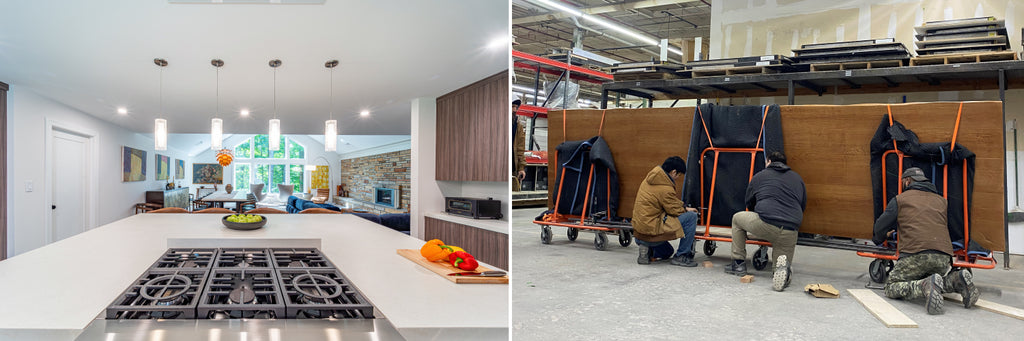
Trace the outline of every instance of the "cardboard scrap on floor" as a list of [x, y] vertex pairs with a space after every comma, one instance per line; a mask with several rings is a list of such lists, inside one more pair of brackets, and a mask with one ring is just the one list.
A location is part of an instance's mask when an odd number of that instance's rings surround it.
[[703, 267], [706, 268], [711, 268], [713, 267], [713, 263], [710, 261], [704, 261], [703, 263]]
[[808, 284], [804, 289], [805, 292], [809, 293], [815, 297], [820, 298], [840, 298], [840, 292], [830, 284]]
[[750, 275], [745, 275], [740, 278], [740, 282], [743, 283], [750, 283], [754, 281], [754, 276]]

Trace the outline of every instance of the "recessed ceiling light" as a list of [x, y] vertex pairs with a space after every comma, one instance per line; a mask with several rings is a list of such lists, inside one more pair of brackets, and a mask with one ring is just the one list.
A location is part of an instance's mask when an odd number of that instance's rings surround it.
[[117, 113], [123, 115], [128, 113], [128, 112], [127, 108], [123, 107], [118, 107], [117, 109]]
[[248, 109], [243, 109], [240, 111], [240, 115], [243, 116], [249, 116], [250, 112]]
[[360, 112], [360, 116], [363, 117], [367, 117], [371, 114], [370, 113], [368, 110], [364, 110]]

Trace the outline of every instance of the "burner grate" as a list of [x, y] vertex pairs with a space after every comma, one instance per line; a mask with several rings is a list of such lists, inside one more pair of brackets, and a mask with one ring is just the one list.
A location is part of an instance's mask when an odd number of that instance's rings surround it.
[[285, 311], [280, 289], [272, 269], [264, 268], [212, 268], [197, 309], [198, 318], [217, 319], [260, 318], [277, 318], [285, 316]]
[[106, 319], [196, 319], [195, 307], [208, 271], [200, 269], [151, 269], [134, 281], [132, 285], [121, 294], [106, 310]]
[[277, 272], [284, 295], [287, 318], [311, 318], [315, 319], [328, 318], [348, 318], [355, 319], [374, 318], [373, 307], [358, 291], [337, 269], [319, 268], [296, 269], [290, 268], [279, 268]]
[[217, 252], [216, 248], [200, 248], [196, 249], [178, 248], [173, 248], [166, 251], [151, 268], [208, 268], [212, 264]]
[[214, 267], [217, 268], [273, 268], [273, 265], [271, 264], [268, 250], [264, 249], [248, 248], [224, 248], [218, 253]]
[[280, 248], [278, 249], [270, 249], [274, 262], [275, 268], [333, 268], [335, 267], [317, 248]]

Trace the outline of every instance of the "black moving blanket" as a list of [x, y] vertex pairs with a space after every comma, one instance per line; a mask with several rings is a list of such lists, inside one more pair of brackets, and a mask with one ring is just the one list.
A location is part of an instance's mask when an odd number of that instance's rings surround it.
[[[682, 200], [690, 207], [712, 207], [710, 221], [711, 225], [730, 226], [733, 213], [745, 210], [744, 198], [747, 185], [752, 174], [765, 168], [765, 152], [756, 152], [752, 164], [750, 152], [718, 151], [705, 150], [711, 147], [720, 148], [745, 148], [750, 149], [760, 147], [770, 153], [774, 151], [783, 151], [783, 138], [781, 124], [780, 109], [779, 105], [759, 106], [721, 106], [710, 104], [702, 104], [695, 109], [688, 154]], [[715, 180], [714, 200], [713, 205], [709, 205], [713, 176]], [[703, 190], [701, 184], [701, 158], [703, 158]], [[716, 153], [718, 158], [717, 174], [714, 169]]]
[[[893, 141], [896, 141], [896, 148], [905, 155], [903, 159], [903, 169], [914, 167], [921, 168], [938, 190], [940, 195], [945, 192], [948, 205], [947, 214], [949, 235], [955, 249], [962, 249], [964, 236], [964, 173], [966, 166], [966, 191], [968, 226], [971, 220], [975, 166], [975, 154], [959, 143], [950, 151], [951, 142], [921, 143], [917, 135], [895, 120], [890, 128], [888, 115], [883, 115], [882, 121], [870, 143], [871, 157], [871, 175], [873, 191], [874, 216], [876, 220], [884, 210], [883, 205], [898, 194], [900, 177], [899, 158], [895, 153], [884, 154], [894, 149]], [[986, 254], [990, 252], [972, 240], [968, 250], [975, 254]], [[882, 171], [883, 161], [885, 168], [885, 194], [882, 189]]]
[[[619, 220], [617, 214], [619, 194], [619, 183], [610, 148], [603, 138], [596, 136], [587, 140], [577, 141], [566, 141], [556, 147], [557, 153], [557, 166], [554, 192], [556, 204], [556, 212], [561, 214], [582, 215], [585, 200], [589, 206], [586, 211], [589, 218], [598, 215], [607, 220]], [[587, 201], [586, 194], [589, 178], [591, 197]], [[591, 168], [593, 168], [593, 175], [591, 179]]]

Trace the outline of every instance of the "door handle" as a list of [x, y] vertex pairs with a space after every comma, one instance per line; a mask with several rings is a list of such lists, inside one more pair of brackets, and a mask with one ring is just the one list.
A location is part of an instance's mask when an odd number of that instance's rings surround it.
[[53, 210], [56, 209], [56, 205], [51, 205], [51, 209]]

